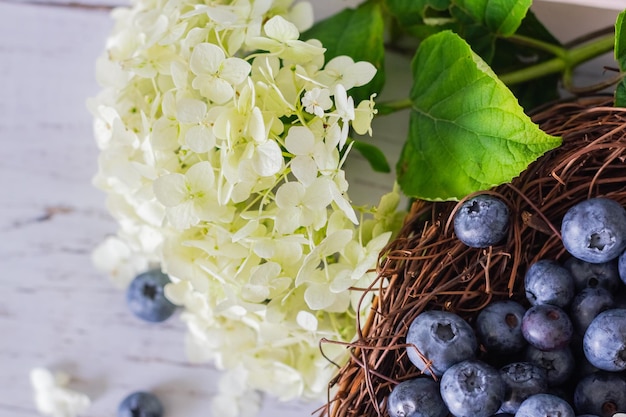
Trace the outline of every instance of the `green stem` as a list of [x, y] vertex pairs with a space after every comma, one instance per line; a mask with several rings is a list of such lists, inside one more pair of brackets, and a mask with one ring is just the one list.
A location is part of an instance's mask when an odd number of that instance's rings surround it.
[[506, 40], [522, 45], [532, 47], [532, 48], [547, 52], [557, 57], [564, 57], [567, 53], [567, 49], [555, 44], [544, 42], [537, 39], [532, 38], [520, 35], [513, 35], [506, 38]]
[[577, 66], [596, 57], [612, 50], [614, 46], [614, 35], [612, 34], [598, 39], [596, 41], [568, 50], [563, 50], [564, 54], [544, 62], [516, 71], [499, 76], [500, 80], [508, 86], [539, 78], [546, 75], [570, 71]]
[[379, 116], [386, 115], [402, 110], [410, 108], [412, 104], [411, 98], [407, 98], [401, 100], [385, 102], [381, 102], [376, 104], [376, 108], [378, 112], [377, 115]]

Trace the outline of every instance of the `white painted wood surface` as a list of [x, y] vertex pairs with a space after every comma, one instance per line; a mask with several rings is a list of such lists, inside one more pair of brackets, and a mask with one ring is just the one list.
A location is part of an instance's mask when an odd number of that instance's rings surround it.
[[[92, 266], [90, 254], [95, 245], [117, 228], [104, 208], [104, 195], [92, 187], [90, 181], [96, 169], [97, 151], [91, 134], [91, 117], [85, 108], [85, 100], [97, 92], [93, 68], [112, 24], [106, 8], [77, 6], [70, 0], [53, 0], [62, 7], [39, 2], [31, 3], [17, 0], [0, 4], [0, 417], [37, 417], [28, 378], [28, 371], [37, 365], [68, 372], [74, 377], [71, 387], [89, 394], [93, 403], [84, 417], [112, 417], [120, 400], [128, 393], [140, 389], [152, 390], [161, 397], [168, 411], [167, 417], [210, 417], [209, 400], [216, 391], [217, 372], [209, 366], [188, 365], [183, 349], [184, 328], [175, 318], [163, 324], [153, 325], [141, 322], [127, 312], [122, 293]], [[318, 404], [278, 403], [268, 398], [262, 413], [263, 417], [304, 416], [313, 413]], [[314, 2], [319, 18], [339, 8], [359, 1], [341, 2], [329, 0]], [[369, 191], [372, 185], [358, 176], [360, 161], [355, 161], [352, 166], [354, 182]], [[403, 140], [402, 127], [396, 134], [388, 129], [380, 129], [388, 139]], [[84, 4], [92, 6], [118, 4], [115, 0], [86, 0]], [[387, 126], [403, 125], [396, 120], [387, 119]], [[393, 156], [400, 150], [397, 141], [390, 151]], [[381, 177], [377, 182], [389, 181], [389, 177]]]

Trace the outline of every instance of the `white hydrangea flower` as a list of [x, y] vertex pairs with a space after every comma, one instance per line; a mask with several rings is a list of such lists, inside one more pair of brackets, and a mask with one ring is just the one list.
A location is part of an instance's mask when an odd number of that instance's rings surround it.
[[316, 56], [322, 55], [325, 49], [310, 43], [299, 40], [300, 33], [296, 25], [288, 21], [281, 16], [277, 15], [268, 20], [263, 27], [265, 33], [265, 37], [254, 37], [247, 42], [249, 47], [268, 51], [272, 54], [281, 56], [283, 58], [296, 63], [303, 63]]
[[30, 373], [30, 379], [32, 387], [34, 391], [34, 399], [38, 412], [44, 415], [54, 417], [76, 417], [85, 412], [91, 403], [90, 399], [84, 394], [74, 390], [67, 388], [70, 379], [68, 374], [62, 373], [58, 373], [54, 374], [46, 368], [33, 368]]
[[226, 417], [253, 417], [257, 415], [261, 407], [261, 397], [259, 392], [248, 389], [246, 382], [249, 376], [249, 369], [239, 366], [225, 373], [221, 378], [218, 385], [219, 392], [212, 404], [212, 414], [217, 416]]
[[316, 76], [315, 80], [321, 84], [327, 86], [328, 89], [332, 90], [338, 85], [342, 85], [345, 90], [364, 85], [368, 83], [373, 78], [376, 73], [376, 69], [373, 64], [364, 61], [356, 62], [350, 57], [346, 56], [339, 56], [330, 60]]
[[209, 43], [201, 43], [194, 47], [189, 63], [191, 71], [196, 75], [192, 82], [192, 86], [200, 91], [203, 96], [218, 104], [223, 104], [232, 98], [234, 93], [234, 87], [243, 82], [250, 71], [251, 67], [246, 61], [235, 57], [226, 58], [225, 52], [219, 46]]
[[[167, 298], [184, 307], [181, 318], [187, 326], [186, 349], [191, 362], [211, 362], [226, 373], [213, 406], [216, 415], [252, 415], [259, 407], [260, 391], [284, 399], [322, 399], [334, 370], [319, 351], [320, 337], [347, 342], [356, 336], [354, 317], [367, 311], [369, 299], [356, 303], [362, 292], [350, 290], [371, 284], [378, 253], [399, 226], [397, 187], [375, 207], [352, 207], [343, 165], [351, 152], [350, 131], [369, 134], [375, 110], [373, 96], [355, 107], [350, 88], [368, 83], [375, 74], [373, 65], [338, 56], [325, 64], [324, 48], [318, 40], [301, 41], [299, 33], [312, 25], [311, 4], [289, 0], [221, 0], [207, 3], [196, 0], [136, 0], [130, 8], [118, 8], [112, 13], [116, 23], [97, 68], [103, 90], [88, 105], [94, 116], [94, 132], [100, 152], [99, 169], [93, 183], [107, 193], [107, 206], [120, 228], [93, 253], [94, 263], [109, 273], [116, 284], [123, 287], [141, 269], [158, 265], [173, 279], [166, 289]], [[337, 363], [347, 359], [347, 351], [328, 347]]]
[[330, 97], [330, 90], [326, 88], [321, 89], [316, 87], [311, 90], [305, 93], [302, 99], [302, 104], [307, 112], [315, 115], [320, 118], [324, 117], [324, 112], [332, 107], [333, 102]]

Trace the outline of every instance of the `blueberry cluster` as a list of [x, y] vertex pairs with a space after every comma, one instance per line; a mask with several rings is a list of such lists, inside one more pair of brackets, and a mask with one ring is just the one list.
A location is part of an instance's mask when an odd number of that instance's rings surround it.
[[[406, 337], [408, 358], [425, 375], [398, 384], [388, 397], [387, 407], [390, 417], [466, 417], [513, 416], [517, 417], [580, 416], [612, 417], [616, 413], [626, 413], [626, 210], [618, 203], [607, 198], [593, 198], [572, 206], [564, 216], [561, 229], [563, 245], [571, 257], [563, 263], [550, 259], [539, 260], [528, 267], [524, 277], [524, 297], [516, 301], [510, 299], [490, 302], [470, 323], [452, 312], [428, 310], [418, 315], [411, 324]], [[468, 200], [455, 215], [455, 232], [462, 242], [473, 247], [497, 244], [504, 239], [508, 226], [508, 212], [506, 205], [490, 195]]]

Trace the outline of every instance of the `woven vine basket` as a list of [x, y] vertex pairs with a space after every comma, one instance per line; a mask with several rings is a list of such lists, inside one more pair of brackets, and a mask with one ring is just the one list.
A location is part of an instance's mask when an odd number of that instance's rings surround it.
[[532, 118], [547, 133], [562, 136], [563, 144], [531, 164], [526, 171], [512, 181], [488, 191], [502, 198], [509, 206], [511, 217], [508, 238], [500, 245], [482, 249], [469, 248], [455, 239], [450, 220], [461, 203], [415, 201], [398, 237], [381, 252], [378, 267], [378, 278], [370, 289], [375, 292], [373, 307], [355, 342], [349, 344], [351, 359], [329, 384], [335, 393], [323, 410], [323, 414], [333, 417], [357, 416], [362, 417], [387, 416], [386, 399], [394, 386], [400, 382], [420, 375], [420, 371], [410, 363], [406, 354], [405, 336], [413, 319], [425, 309], [447, 310], [459, 314], [471, 323], [479, 311], [492, 300], [511, 298], [524, 303], [523, 279], [527, 266], [540, 259], [547, 258], [563, 261], [569, 257], [562, 245], [560, 234], [560, 222], [567, 209], [577, 202], [596, 196], [610, 197], [626, 207], [626, 109], [613, 107], [611, 97], [592, 97], [552, 105], [535, 113]]

